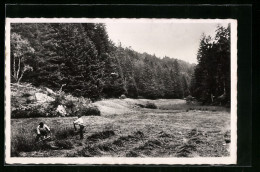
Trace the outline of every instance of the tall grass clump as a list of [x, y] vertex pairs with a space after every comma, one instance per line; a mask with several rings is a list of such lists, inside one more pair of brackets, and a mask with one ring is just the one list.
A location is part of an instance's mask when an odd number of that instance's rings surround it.
[[58, 139], [65, 139], [67, 138], [75, 135], [75, 132], [73, 128], [59, 128], [59, 129], [54, 131], [55, 138]]
[[30, 152], [34, 151], [45, 150], [50, 149], [50, 146], [44, 142], [36, 142], [36, 138], [32, 133], [28, 132], [28, 133], [23, 132], [19, 132], [12, 136], [11, 147], [11, 156], [17, 157], [22, 152]]
[[55, 143], [55, 145], [59, 147], [61, 149], [69, 149], [73, 148], [73, 145], [71, 141], [69, 140], [56, 140]]
[[19, 153], [22, 152], [28, 152], [36, 150], [36, 148], [35, 141], [31, 138], [27, 138], [23, 136], [25, 135], [19, 135], [21, 136], [16, 136], [16, 138], [12, 139], [11, 148], [11, 156], [19, 156]]

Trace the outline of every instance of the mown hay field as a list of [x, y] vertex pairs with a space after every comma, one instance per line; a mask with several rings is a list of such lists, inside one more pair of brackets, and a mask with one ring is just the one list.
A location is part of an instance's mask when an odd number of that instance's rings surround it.
[[[74, 131], [72, 122], [77, 118], [75, 117], [35, 118], [11, 119], [11, 156], [16, 157], [115, 157], [220, 157], [229, 156], [230, 132], [230, 114], [229, 109], [221, 107], [190, 105], [186, 105], [184, 100], [164, 99], [155, 100], [137, 99], [109, 99], [94, 103], [101, 110], [101, 116], [83, 116], [85, 126], [84, 137], [83, 141], [79, 139], [79, 134]], [[52, 129], [52, 135], [51, 139], [45, 142], [35, 143], [36, 132], [36, 128], [39, 122], [44, 122]], [[156, 104], [157, 109], [150, 109], [142, 106], [147, 102]]]

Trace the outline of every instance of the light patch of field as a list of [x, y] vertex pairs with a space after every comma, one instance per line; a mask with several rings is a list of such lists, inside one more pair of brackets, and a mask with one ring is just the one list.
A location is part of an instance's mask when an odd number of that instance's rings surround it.
[[138, 107], [135, 105], [140, 104], [145, 104], [148, 102], [153, 102], [156, 100], [140, 99], [133, 99], [128, 98], [124, 99], [109, 99], [103, 100], [93, 103], [93, 105], [97, 106], [103, 115], [118, 114], [122, 114], [127, 113], [134, 112], [137, 110], [134, 108]]
[[[227, 140], [230, 140], [230, 115], [229, 110], [221, 107], [186, 105], [184, 100], [175, 100], [171, 99], [167, 100], [161, 99], [157, 100], [137, 99], [107, 99], [95, 103], [101, 111], [101, 116], [84, 116], [85, 130], [84, 139], [79, 141], [79, 135], [73, 131], [73, 127], [72, 122], [76, 119], [75, 117], [57, 118], [46, 118], [14, 119], [11, 120], [12, 150], [12, 156], [18, 156], [37, 157], [41, 156], [54, 157], [91, 157], [89, 156], [127, 157], [216, 157], [229, 155], [229, 144]], [[34, 144], [35, 129], [40, 121], [44, 121], [50, 127], [53, 132], [52, 140], [43, 145], [39, 145], [31, 148], [24, 146], [24, 150], [16, 149], [23, 143], [29, 144]], [[158, 109], [139, 108], [136, 104], [144, 104], [148, 102], [156, 103]], [[59, 144], [64, 146], [54, 150], [46, 145], [55, 145], [57, 148], [57, 140], [60, 140]]]

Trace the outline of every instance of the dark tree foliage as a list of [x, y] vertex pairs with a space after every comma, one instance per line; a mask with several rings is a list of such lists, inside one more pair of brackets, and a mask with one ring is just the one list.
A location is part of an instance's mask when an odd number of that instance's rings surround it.
[[[94, 100], [104, 97], [118, 97], [123, 94], [129, 97], [136, 98], [140, 96], [153, 99], [160, 98], [182, 98], [190, 94], [189, 90], [194, 66], [183, 61], [165, 57], [161, 59], [153, 55], [145, 53], [139, 53], [129, 48], [124, 48], [121, 46], [116, 46], [110, 41], [104, 24], [88, 23], [79, 24], [73, 23], [67, 24], [51, 23], [53, 24], [44, 23], [26, 24], [12, 24], [11, 29], [12, 36], [11, 43], [11, 60], [16, 66], [12, 71], [12, 75], [19, 73], [20, 78], [14, 77], [12, 82], [18, 82], [18, 79], [24, 82], [29, 82], [37, 86], [43, 86], [51, 88], [55, 90], [61, 90], [74, 95], [88, 97]], [[222, 84], [228, 81], [227, 75], [224, 75], [217, 79]], [[23, 77], [18, 71], [19, 58], [21, 62], [21, 69], [24, 69]], [[228, 66], [218, 66], [218, 71], [224, 70]], [[219, 30], [219, 38], [222, 42], [223, 31]], [[226, 55], [219, 52], [222, 57]], [[226, 90], [228, 90], [228, 85], [226, 84]], [[224, 48], [224, 45], [217, 48]], [[215, 88], [220, 90], [222, 88]]]
[[188, 90], [194, 65], [191, 65], [182, 61], [177, 60], [166, 57], [162, 59], [157, 58], [156, 56], [145, 53], [141, 54], [134, 51], [130, 48], [123, 48], [119, 46], [116, 51], [117, 51], [116, 55], [119, 62], [118, 61], [119, 68], [118, 72], [123, 81], [124, 89], [124, 93], [129, 97], [134, 97], [139, 96], [152, 99], [159, 98], [182, 98], [188, 95]]
[[217, 26], [215, 38], [212, 38], [203, 34], [201, 38], [200, 45], [197, 56], [198, 64], [195, 69], [191, 84], [192, 95], [198, 99], [202, 102], [208, 104], [218, 104], [222, 105], [230, 103], [230, 46], [230, 26], [229, 24], [227, 28], [221, 26]]

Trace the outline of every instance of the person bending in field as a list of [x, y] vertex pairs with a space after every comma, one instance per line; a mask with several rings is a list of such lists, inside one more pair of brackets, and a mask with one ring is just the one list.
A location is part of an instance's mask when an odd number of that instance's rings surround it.
[[78, 116], [78, 119], [73, 122], [75, 131], [77, 131], [77, 129], [76, 125], [80, 125], [79, 126], [80, 139], [83, 139], [83, 133], [84, 125], [82, 117], [80, 113], [76, 116]]
[[46, 138], [48, 133], [50, 133], [50, 129], [47, 125], [42, 122], [41, 121], [37, 127], [37, 132], [36, 141], [40, 140], [38, 139], [42, 137], [45, 139]]

